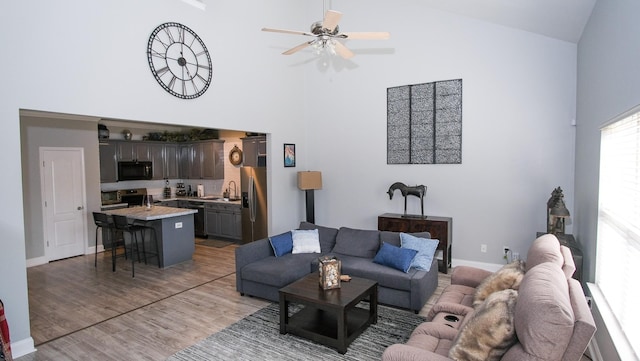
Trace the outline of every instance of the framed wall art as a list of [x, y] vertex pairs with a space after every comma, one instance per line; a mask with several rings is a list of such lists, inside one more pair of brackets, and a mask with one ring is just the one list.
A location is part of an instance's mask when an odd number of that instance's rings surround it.
[[295, 152], [295, 144], [286, 144], [285, 142], [284, 147], [284, 167], [295, 167], [296, 165]]

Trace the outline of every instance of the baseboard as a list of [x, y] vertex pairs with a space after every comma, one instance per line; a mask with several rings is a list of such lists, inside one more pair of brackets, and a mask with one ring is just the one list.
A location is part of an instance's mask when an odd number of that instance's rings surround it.
[[[96, 247], [95, 246], [91, 247], [91, 246], [87, 248], [85, 252], [85, 255], [91, 255], [95, 253], [96, 253], [95, 251]], [[102, 245], [98, 245], [97, 247], [97, 253], [103, 252], [104, 250], [104, 246]]]
[[30, 336], [29, 338], [17, 341], [11, 342], [11, 350], [12, 356], [15, 360], [20, 357], [36, 351], [33, 340]]
[[[28, 259], [26, 260], [26, 264], [27, 268], [41, 265], [49, 263], [48, 259], [47, 258], [43, 256], [44, 257], [39, 257]], [[88, 247], [85, 251], [85, 255], [91, 255], [95, 253], [95, 246], [91, 247]], [[103, 252], [104, 250], [104, 246], [102, 245], [98, 245], [98, 253]]]
[[604, 361], [604, 360], [601, 354], [596, 340], [594, 336], [588, 346], [586, 352], [589, 357], [592, 361]]
[[497, 271], [505, 265], [503, 264], [499, 264], [487, 263], [471, 261], [461, 259], [457, 259], [453, 258], [452, 261], [452, 267], [459, 266], [466, 266], [478, 268], [493, 272]]
[[39, 257], [28, 259], [26, 260], [26, 264], [27, 268], [41, 265], [49, 263], [47, 258], [43, 256], [44, 257]]

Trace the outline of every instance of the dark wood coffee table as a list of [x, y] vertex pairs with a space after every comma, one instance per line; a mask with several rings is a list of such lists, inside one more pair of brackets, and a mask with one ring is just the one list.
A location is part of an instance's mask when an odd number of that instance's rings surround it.
[[[279, 290], [280, 320], [280, 334], [291, 333], [337, 349], [339, 353], [344, 354], [347, 350], [348, 345], [354, 340], [371, 324], [377, 324], [378, 282], [361, 278], [353, 277], [350, 282], [341, 282], [341, 288], [328, 290], [323, 290], [319, 284], [318, 273], [313, 273]], [[300, 304], [305, 307], [293, 314], [289, 314], [289, 303]], [[355, 307], [359, 302], [368, 299], [369, 303], [369, 309]]]

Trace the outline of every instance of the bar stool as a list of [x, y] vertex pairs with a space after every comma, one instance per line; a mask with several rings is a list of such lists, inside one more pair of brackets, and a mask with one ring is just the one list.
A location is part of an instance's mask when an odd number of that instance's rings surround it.
[[[112, 215], [113, 220], [115, 225], [115, 228], [123, 232], [129, 233], [131, 241], [129, 248], [131, 252], [132, 268], [132, 277], [135, 277], [135, 271], [134, 267], [135, 262], [134, 253], [134, 244], [135, 246], [135, 250], [138, 257], [138, 262], [140, 259], [137, 234], [140, 233], [143, 243], [144, 241], [144, 233], [145, 227], [139, 225], [129, 224], [126, 216], [116, 215]], [[126, 244], [125, 247], [126, 250]]]
[[[120, 239], [117, 238], [116, 229], [112, 219], [107, 214], [99, 212], [93, 212], [93, 216], [96, 227], [95, 235], [96, 239], [95, 244], [94, 267], [97, 267], [97, 248], [98, 230], [102, 229], [107, 230], [106, 237], [107, 238], [103, 238], [103, 245], [106, 245], [105, 241], [108, 241], [111, 246], [112, 260], [112, 271], [115, 272], [116, 258], [117, 256], [116, 251], [118, 246], [124, 246], [124, 240], [120, 238]], [[126, 251], [126, 247], [124, 252], [125, 259], [127, 258]]]

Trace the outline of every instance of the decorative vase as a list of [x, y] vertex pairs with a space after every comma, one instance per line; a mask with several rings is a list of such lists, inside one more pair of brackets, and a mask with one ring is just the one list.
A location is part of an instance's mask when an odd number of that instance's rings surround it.
[[334, 257], [323, 256], [319, 258], [319, 282], [321, 287], [325, 290], [339, 288], [341, 287], [340, 281], [341, 267], [341, 261]]

